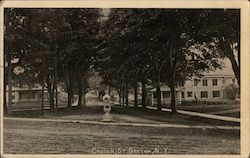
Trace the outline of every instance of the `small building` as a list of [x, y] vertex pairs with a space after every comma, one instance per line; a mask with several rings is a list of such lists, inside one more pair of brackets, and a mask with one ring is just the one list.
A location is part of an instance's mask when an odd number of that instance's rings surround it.
[[[171, 100], [171, 94], [170, 89], [167, 85], [163, 85], [162, 87], [161, 85], [161, 103], [162, 105], [166, 105], [170, 104]], [[149, 101], [150, 101], [149, 103], [152, 107], [152, 105], [156, 105], [157, 104], [156, 93], [156, 88], [152, 88], [154, 89], [149, 90], [148, 97], [149, 97]], [[181, 104], [182, 100], [181, 94], [182, 90], [181, 87], [177, 87], [179, 88], [176, 88], [176, 95], [175, 93], [176, 102], [177, 106], [179, 104]]]
[[[15, 103], [26, 102], [36, 102], [41, 101], [42, 97], [42, 88], [39, 86], [32, 87], [28, 87], [24, 86], [25, 87], [20, 87], [14, 86], [12, 89], [12, 101], [15, 105]], [[48, 99], [48, 95], [46, 89], [44, 95], [44, 100], [47, 101]], [[8, 87], [7, 85], [6, 98], [7, 103], [8, 101]]]

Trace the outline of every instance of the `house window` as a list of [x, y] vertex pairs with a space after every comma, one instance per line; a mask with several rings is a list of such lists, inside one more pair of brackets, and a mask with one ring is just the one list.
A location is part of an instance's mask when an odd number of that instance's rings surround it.
[[192, 97], [192, 92], [187, 92], [187, 97]]
[[206, 91], [201, 91], [201, 98], [208, 98], [208, 92]]
[[35, 99], [36, 95], [38, 92], [36, 91], [20, 91], [19, 94], [19, 98], [22, 99]]
[[168, 91], [162, 92], [163, 94], [163, 98], [170, 98], [170, 92]]
[[181, 97], [184, 98], [185, 98], [185, 93], [183, 92], [181, 92]]
[[175, 98], [176, 98], [180, 97], [178, 96], [178, 92], [175, 92]]
[[156, 92], [153, 92], [153, 98], [156, 98]]
[[197, 87], [199, 83], [199, 81], [200, 80], [196, 79], [194, 81], [194, 86]]
[[232, 79], [232, 83], [235, 83], [235, 79]]
[[38, 95], [38, 92], [36, 91], [32, 91], [31, 94], [31, 98], [34, 99], [35, 99], [37, 93]]
[[29, 99], [29, 95], [28, 92], [24, 91], [20, 91], [19, 94], [19, 98], [22, 99]]
[[218, 84], [218, 80], [216, 79], [214, 79], [212, 80], [213, 86], [217, 86]]
[[203, 82], [203, 86], [207, 86], [207, 79], [204, 79]]
[[213, 98], [219, 98], [220, 96], [220, 91], [213, 91]]

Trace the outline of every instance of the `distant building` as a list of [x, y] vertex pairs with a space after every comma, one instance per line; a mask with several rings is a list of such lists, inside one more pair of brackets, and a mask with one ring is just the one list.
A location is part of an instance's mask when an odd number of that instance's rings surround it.
[[181, 93], [181, 96], [182, 100], [189, 101], [193, 101], [198, 100], [202, 101], [221, 100], [225, 100], [229, 99], [227, 95], [226, 88], [229, 84], [236, 84], [236, 81], [235, 76], [231, 75], [211, 75], [207, 74], [209, 75], [204, 75], [204, 77], [199, 78], [195, 78], [192, 80], [186, 82]]
[[[161, 104], [163, 105], [170, 104], [171, 99], [171, 95], [170, 88], [168, 86], [164, 85], [162, 86], [161, 87]], [[151, 105], [155, 105], [157, 104], [156, 93], [156, 89], [154, 88], [150, 90], [149, 91], [148, 96], [149, 104]], [[178, 87], [177, 86], [175, 95], [176, 101], [177, 104], [181, 104], [181, 99], [182, 101], [181, 94], [182, 91], [180, 87]]]
[[[176, 87], [176, 104], [181, 104], [182, 102], [195, 101], [222, 101], [229, 100], [229, 97], [227, 92], [226, 89], [228, 85], [233, 84], [237, 87], [237, 81], [231, 67], [230, 63], [228, 61], [224, 61], [226, 62], [226, 66], [224, 69], [220, 70], [213, 71], [208, 73], [204, 73], [204, 75], [203, 76], [199, 78], [195, 77], [190, 80], [186, 81], [184, 85], [180, 87]], [[161, 101], [163, 105], [166, 104], [170, 104], [171, 98], [170, 88], [166, 85], [162, 85], [161, 88]], [[156, 105], [156, 88], [149, 90], [150, 105]]]
[[[13, 86], [12, 89], [12, 102], [13, 104], [17, 103], [34, 102], [38, 102], [42, 101], [42, 87], [39, 85], [34, 85], [32, 86]], [[59, 103], [66, 103], [67, 101], [67, 93], [65, 93], [63, 89], [59, 86], [58, 89], [58, 98]], [[44, 101], [47, 102], [49, 98], [48, 92], [46, 88], [45, 87], [44, 94]], [[6, 98], [7, 103], [8, 101], [8, 87], [7, 85]]]
[[[12, 89], [12, 101], [13, 103], [26, 102], [34, 102], [41, 101], [42, 97], [42, 87], [38, 86], [30, 87], [25, 86], [21, 87], [15, 86]], [[46, 102], [48, 99], [48, 97], [47, 90], [45, 90], [44, 98]], [[7, 85], [6, 98], [7, 96], [6, 100], [8, 103], [8, 87]]]
[[[226, 87], [231, 84], [237, 84], [236, 81], [235, 77], [232, 75], [211, 75], [207, 74], [200, 78], [194, 78], [191, 80], [185, 82], [184, 86], [178, 87], [176, 89], [176, 104], [181, 104], [182, 102], [191, 101], [218, 101], [229, 100], [229, 97], [226, 90]], [[163, 105], [166, 104], [170, 104], [171, 98], [170, 88], [168, 86], [164, 85], [162, 86], [161, 87], [161, 101]], [[156, 89], [154, 88], [149, 91], [150, 103], [152, 105], [156, 105]]]

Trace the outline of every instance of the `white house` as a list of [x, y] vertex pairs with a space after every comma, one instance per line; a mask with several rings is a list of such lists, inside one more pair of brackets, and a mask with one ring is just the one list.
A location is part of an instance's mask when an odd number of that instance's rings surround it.
[[[229, 61], [225, 60], [225, 66], [222, 70], [218, 69], [217, 70], [206, 73], [204, 73], [202, 77], [198, 78], [199, 77], [195, 77], [190, 80], [186, 81], [184, 85], [176, 88], [176, 104], [180, 104], [184, 101], [219, 101], [228, 100], [229, 98], [226, 91], [226, 87], [231, 84], [237, 85], [237, 81], [236, 79], [230, 63]], [[171, 96], [169, 87], [165, 85], [164, 85], [162, 86], [161, 87], [161, 101], [163, 105], [165, 104], [169, 104]], [[156, 103], [156, 97], [155, 93], [156, 89], [154, 88], [149, 91], [149, 93], [151, 105], [155, 105]]]
[[[24, 102], [34, 102], [41, 101], [42, 92], [42, 88], [40, 86], [30, 87], [25, 86], [21, 87], [15, 86], [12, 89], [12, 101], [13, 103]], [[47, 90], [45, 90], [45, 94], [44, 96], [46, 102], [48, 99]], [[6, 98], [7, 103], [8, 101], [8, 87], [7, 85]]]
[[212, 101], [210, 100], [216, 101], [227, 100], [228, 98], [226, 91], [225, 92], [226, 87], [230, 84], [237, 84], [234, 75], [230, 75], [216, 74], [218, 75], [212, 74], [207, 74], [200, 78], [194, 78], [191, 80], [186, 82], [181, 93], [182, 100], [189, 101], [198, 101], [196, 100], [203, 101]]

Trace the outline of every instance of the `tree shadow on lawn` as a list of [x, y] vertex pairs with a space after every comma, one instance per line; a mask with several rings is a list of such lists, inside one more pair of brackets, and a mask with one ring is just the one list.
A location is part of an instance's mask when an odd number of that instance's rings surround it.
[[[153, 110], [151, 109], [136, 108], [124, 106], [112, 106], [111, 114], [121, 115], [125, 115], [128, 117], [139, 117], [150, 120], [165, 123], [176, 124], [195, 125], [218, 125], [235, 126], [239, 126], [239, 123], [222, 121], [195, 116], [193, 116], [182, 114], [176, 113], [178, 114], [173, 114], [170, 112]], [[15, 111], [12, 116], [14, 117], [33, 118], [58, 118], [66, 116], [82, 115], [86, 114], [87, 115], [99, 115], [99, 116], [104, 114], [102, 106], [89, 107], [85, 107], [84, 106], [80, 107], [69, 107], [59, 108], [56, 113], [55, 109], [49, 110], [45, 110], [45, 115], [42, 115], [42, 114], [41, 110], [31, 110], [19, 111]], [[84, 117], [82, 117], [83, 119], [84, 121]]]

